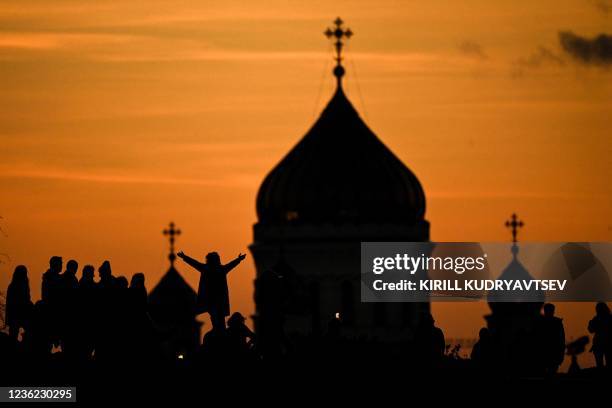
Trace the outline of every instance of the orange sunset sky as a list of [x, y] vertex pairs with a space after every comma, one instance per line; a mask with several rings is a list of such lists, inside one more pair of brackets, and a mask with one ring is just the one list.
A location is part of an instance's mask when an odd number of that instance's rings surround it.
[[[518, 238], [531, 241], [612, 240], [612, 167], [611, 162], [612, 72], [610, 63], [584, 63], [560, 44], [560, 31], [587, 38], [612, 31], [612, 2], [606, 0], [540, 1], [205, 1], [3, 1], [0, 5], [0, 228], [0, 253], [0, 290], [4, 290], [16, 264], [28, 265], [34, 299], [40, 298], [40, 277], [51, 254], [97, 265], [109, 258], [117, 276], [145, 272], [150, 290], [167, 269], [167, 241], [160, 232], [172, 219], [183, 231], [176, 246], [197, 257], [217, 249], [225, 260], [247, 250], [255, 220], [255, 194], [265, 175], [308, 129], [334, 91], [331, 45], [322, 33], [339, 14], [355, 34], [346, 50], [346, 92], [369, 126], [418, 176], [426, 192], [432, 241], [505, 241], [511, 238], [503, 223], [513, 211], [527, 223]], [[487, 305], [433, 304], [434, 316], [449, 337], [474, 337], [482, 324]], [[253, 262], [249, 257], [230, 277], [233, 309], [252, 313]], [[557, 306], [572, 336], [584, 335], [593, 304]], [[198, 275], [179, 263], [183, 276], [195, 287]]]

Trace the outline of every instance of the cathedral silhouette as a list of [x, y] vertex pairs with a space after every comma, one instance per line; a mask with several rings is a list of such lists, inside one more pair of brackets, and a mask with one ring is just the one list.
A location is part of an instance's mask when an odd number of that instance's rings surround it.
[[426, 203], [424, 191], [418, 179], [367, 126], [345, 94], [342, 82], [345, 72], [342, 55], [344, 43], [353, 35], [352, 30], [343, 28], [343, 21], [338, 18], [324, 34], [333, 40], [336, 64], [333, 71], [337, 83], [334, 95], [310, 130], [265, 178], [259, 190], [256, 202], [258, 221], [254, 226], [253, 242], [250, 247], [257, 269], [255, 300], [256, 306], [255, 327], [261, 342], [276, 342], [282, 323], [288, 336], [316, 334], [324, 330], [330, 320], [340, 320], [344, 337], [352, 337], [401, 340], [411, 338], [421, 316], [429, 313], [429, 304], [360, 303], [360, 242], [365, 241], [429, 241], [429, 224], [425, 217]]

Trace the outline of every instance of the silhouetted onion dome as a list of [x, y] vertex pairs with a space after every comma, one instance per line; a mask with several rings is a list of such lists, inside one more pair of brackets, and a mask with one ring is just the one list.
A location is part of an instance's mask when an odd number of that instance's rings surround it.
[[335, 93], [317, 121], [302, 139], [269, 174], [261, 185], [257, 199], [257, 211], [260, 223], [302, 222], [306, 223], [341, 222], [377, 223], [384, 222], [413, 222], [425, 218], [425, 197], [423, 189], [417, 178], [381, 141], [366, 125], [343, 91], [340, 80], [344, 70], [339, 65], [334, 72], [338, 79], [338, 85]]
[[[519, 316], [526, 315], [539, 316], [540, 310], [545, 298], [544, 292], [535, 289], [524, 291], [497, 291], [493, 290], [488, 293], [487, 299], [490, 308], [495, 315], [500, 316]], [[517, 258], [516, 255], [518, 251], [517, 247], [513, 245], [513, 259], [497, 279], [500, 280], [513, 282], [518, 281], [523, 282], [533, 280], [532, 276]]]
[[[541, 290], [532, 289], [524, 291], [519, 290], [515, 291], [510, 290], [498, 291], [493, 290], [489, 292], [488, 299], [491, 302], [542, 302], [544, 299], [544, 294]], [[533, 280], [534, 278], [518, 259], [518, 247], [516, 244], [512, 246], [512, 252], [513, 256], [512, 260], [501, 273], [497, 280], [513, 282], [525, 282]], [[495, 309], [495, 303], [491, 304], [491, 308]]]

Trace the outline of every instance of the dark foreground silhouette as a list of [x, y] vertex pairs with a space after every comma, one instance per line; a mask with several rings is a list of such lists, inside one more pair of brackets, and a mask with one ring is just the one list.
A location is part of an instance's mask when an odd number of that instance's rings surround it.
[[[50, 258], [49, 269], [43, 274], [42, 299], [34, 304], [31, 300], [27, 268], [22, 265], [16, 267], [6, 294], [6, 332], [0, 333], [0, 356], [4, 373], [10, 373], [11, 384], [78, 384], [88, 389], [100, 381], [112, 381], [130, 376], [131, 381], [147, 379], [190, 382], [206, 376], [216, 376], [225, 370], [252, 375], [279, 366], [285, 370], [324, 369], [327, 375], [346, 376], [356, 366], [380, 367], [401, 366], [407, 375], [460, 376], [464, 378], [497, 378], [510, 375], [503, 363], [493, 337], [487, 328], [482, 328], [469, 360], [459, 356], [459, 346], [447, 345], [442, 330], [436, 326], [431, 315], [423, 316], [412, 341], [399, 343], [343, 337], [343, 322], [337, 317], [331, 319], [326, 330], [317, 335], [294, 337], [287, 341], [282, 350], [260, 350], [256, 336], [246, 324], [246, 318], [238, 312], [231, 314], [226, 275], [244, 259], [244, 254], [223, 266], [217, 253], [208, 254], [206, 263], [201, 263], [179, 252], [179, 257], [201, 273], [197, 302], [198, 312], [210, 313], [213, 326], [204, 336], [202, 344], [192, 350], [168, 349], [173, 333], [162, 327], [151, 317], [144, 273], [135, 273], [130, 282], [123, 276], [114, 276], [109, 261], [104, 261], [99, 268], [96, 282], [94, 266], [85, 265], [78, 279], [78, 262], [70, 259], [62, 273], [63, 262], [60, 256]], [[546, 303], [536, 330], [536, 343], [530, 344], [532, 363], [525, 373], [532, 377], [537, 366], [536, 378], [558, 377], [557, 371], [566, 353], [573, 357], [568, 378], [604, 378], [609, 370], [612, 345], [612, 316], [606, 303], [596, 305], [596, 315], [587, 325], [593, 336], [592, 351], [597, 362], [597, 369], [579, 370], [576, 356], [587, 349], [588, 336], [566, 345], [562, 320], [554, 315], [554, 306]], [[514, 370], [512, 376], [521, 378], [521, 372]]]

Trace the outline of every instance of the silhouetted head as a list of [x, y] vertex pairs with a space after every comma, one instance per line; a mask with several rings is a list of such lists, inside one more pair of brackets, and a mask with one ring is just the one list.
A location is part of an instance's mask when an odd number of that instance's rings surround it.
[[12, 276], [11, 285], [24, 286], [28, 286], [29, 282], [27, 274], [27, 270], [26, 266], [22, 265], [18, 265], [15, 269], [13, 274]]
[[124, 276], [120, 276], [116, 278], [116, 282], [117, 288], [122, 289], [127, 289], [128, 287], [128, 280]]
[[98, 271], [100, 278], [104, 280], [109, 278], [112, 276], [112, 272], [109, 260], [105, 260], [99, 268]]
[[63, 263], [62, 258], [59, 256], [52, 256], [49, 262], [50, 270], [57, 273], [61, 272]]
[[76, 275], [76, 274], [78, 270], [78, 263], [76, 260], [72, 260], [72, 259], [68, 261], [66, 267], [66, 272], [72, 275]]
[[94, 270], [95, 272], [94, 266], [90, 265], [85, 265], [82, 271], [82, 280], [87, 281], [93, 281], [94, 279]]
[[215, 266], [217, 266], [221, 264], [220, 256], [219, 255], [217, 252], [211, 252], [206, 255], [206, 263]]
[[228, 327], [235, 327], [244, 324], [245, 320], [246, 320], [244, 316], [240, 313], [238, 312], [234, 312], [230, 317], [227, 322]]
[[145, 288], [145, 275], [142, 273], [136, 273], [132, 276], [130, 284], [130, 288], [134, 288], [143, 289]]
[[544, 316], [549, 317], [553, 317], [555, 312], [555, 307], [554, 305], [550, 303], [547, 303], [543, 306]]
[[490, 332], [488, 328], [484, 327], [480, 329], [479, 334], [479, 339], [482, 340], [488, 340], [490, 337]]
[[596, 306], [596, 315], [599, 316], [606, 316], [611, 314], [610, 308], [608, 306], [605, 302], [598, 302]]

